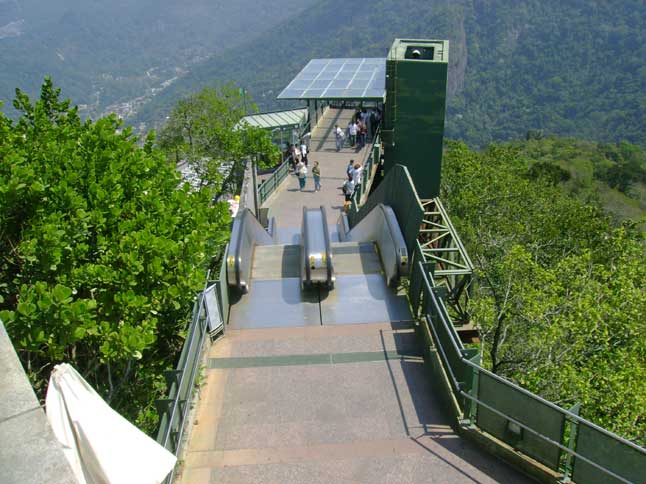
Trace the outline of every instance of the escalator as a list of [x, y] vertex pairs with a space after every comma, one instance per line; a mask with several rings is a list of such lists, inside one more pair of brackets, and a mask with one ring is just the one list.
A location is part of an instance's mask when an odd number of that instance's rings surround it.
[[270, 223], [271, 229], [266, 231], [249, 211], [243, 211], [234, 222], [231, 249], [228, 259], [228, 280], [232, 297], [230, 327], [238, 329], [348, 324], [410, 320], [410, 314], [405, 296], [398, 293], [396, 287], [400, 277], [407, 274], [407, 254], [404, 240], [393, 212], [390, 208], [379, 204], [357, 226], [349, 230], [343, 215], [334, 231], [330, 233], [324, 208], [304, 208], [299, 240], [297, 244], [281, 244], [275, 220]]

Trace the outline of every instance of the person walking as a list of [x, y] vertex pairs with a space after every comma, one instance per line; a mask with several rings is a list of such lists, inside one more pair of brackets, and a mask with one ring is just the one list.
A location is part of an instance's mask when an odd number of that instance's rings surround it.
[[306, 144], [304, 140], [303, 139], [300, 150], [301, 154], [301, 158], [305, 165], [306, 166], [308, 166], [308, 149]]
[[360, 126], [359, 139], [360, 137], [361, 148], [362, 148], [366, 145], [367, 141], [367, 126], [365, 122], [362, 122]]
[[315, 191], [320, 191], [321, 187], [320, 180], [321, 175], [320, 170], [319, 162], [315, 160], [312, 170], [313, 180], [314, 178]]
[[335, 125], [336, 148], [336, 150], [338, 153], [341, 149], [343, 145], [344, 134], [342, 129], [337, 125]]
[[301, 193], [303, 191], [304, 191], [307, 175], [307, 168], [303, 162], [299, 161], [296, 168], [296, 173], [298, 177], [299, 185]]

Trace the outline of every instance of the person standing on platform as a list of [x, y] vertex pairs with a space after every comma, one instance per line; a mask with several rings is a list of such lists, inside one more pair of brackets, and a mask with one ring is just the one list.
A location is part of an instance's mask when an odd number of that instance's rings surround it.
[[366, 145], [367, 141], [367, 126], [365, 122], [362, 122], [360, 126], [360, 130], [359, 137], [360, 135], [361, 148], [362, 148]]
[[305, 165], [306, 166], [308, 166], [308, 156], [307, 158], [308, 153], [308, 149], [306, 144], [304, 140], [303, 139], [300, 150], [301, 152], [301, 158]]
[[304, 163], [301, 161], [297, 164], [296, 169], [296, 173], [298, 177], [300, 192], [304, 191], [307, 175], [307, 168]]
[[354, 167], [354, 161], [355, 160], [351, 159], [346, 169], [346, 176], [348, 179], [352, 179], [352, 174]]
[[355, 188], [354, 184], [351, 178], [348, 178], [344, 183], [343, 188], [344, 200], [344, 211], [347, 213], [349, 210], [351, 205], [352, 199], [353, 193], [354, 195]]
[[342, 129], [337, 125], [335, 125], [336, 148], [336, 150], [338, 153], [341, 149], [343, 145], [344, 134]]
[[312, 170], [313, 180], [314, 178], [315, 191], [320, 191], [321, 187], [320, 180], [321, 175], [320, 170], [319, 162], [315, 160], [314, 165]]
[[354, 186], [354, 193], [360, 194], [361, 185], [363, 176], [363, 168], [360, 163], [356, 163], [353, 168], [352, 173], [352, 179]]
[[354, 147], [356, 143], [357, 129], [358, 129], [357, 124], [353, 121], [351, 119], [348, 129], [351, 147]]
[[299, 146], [295, 145], [295, 148], [294, 155], [297, 163], [302, 161], [301, 154], [301, 152]]

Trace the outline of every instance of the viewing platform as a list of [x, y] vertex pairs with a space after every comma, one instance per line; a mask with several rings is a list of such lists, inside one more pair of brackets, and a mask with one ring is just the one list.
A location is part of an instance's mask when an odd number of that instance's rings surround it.
[[[349, 160], [364, 162], [372, 145], [359, 150], [346, 146], [339, 152], [335, 151], [334, 124], [345, 128], [354, 111], [329, 108], [312, 134], [309, 158], [310, 173], [304, 193], [299, 190], [297, 177], [290, 174], [263, 205], [277, 221], [278, 244], [256, 246], [248, 293], [232, 298], [229, 324], [224, 335], [213, 344], [208, 355], [205, 382], [197, 406], [178, 479], [185, 483], [393, 483], [446, 482], [513, 483], [530, 482], [526, 477], [457, 435], [425, 368], [424, 359], [406, 297], [400, 290], [387, 286], [376, 244], [340, 243], [337, 223], [344, 203], [341, 189]], [[324, 205], [334, 258], [335, 278], [334, 289], [301, 290], [298, 265], [303, 206], [314, 209]], [[315, 193], [310, 169], [317, 160], [321, 167], [321, 191]]]

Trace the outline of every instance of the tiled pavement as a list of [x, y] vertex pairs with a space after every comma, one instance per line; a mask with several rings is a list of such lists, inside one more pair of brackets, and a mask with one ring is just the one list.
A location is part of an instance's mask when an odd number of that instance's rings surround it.
[[448, 425], [449, 420], [440, 409], [419, 355], [419, 349], [410, 323], [378, 323], [341, 326], [322, 326], [231, 331], [211, 348], [206, 381], [196, 413], [181, 478], [182, 483], [270, 483], [460, 483], [527, 482], [526, 478], [457, 436]]

